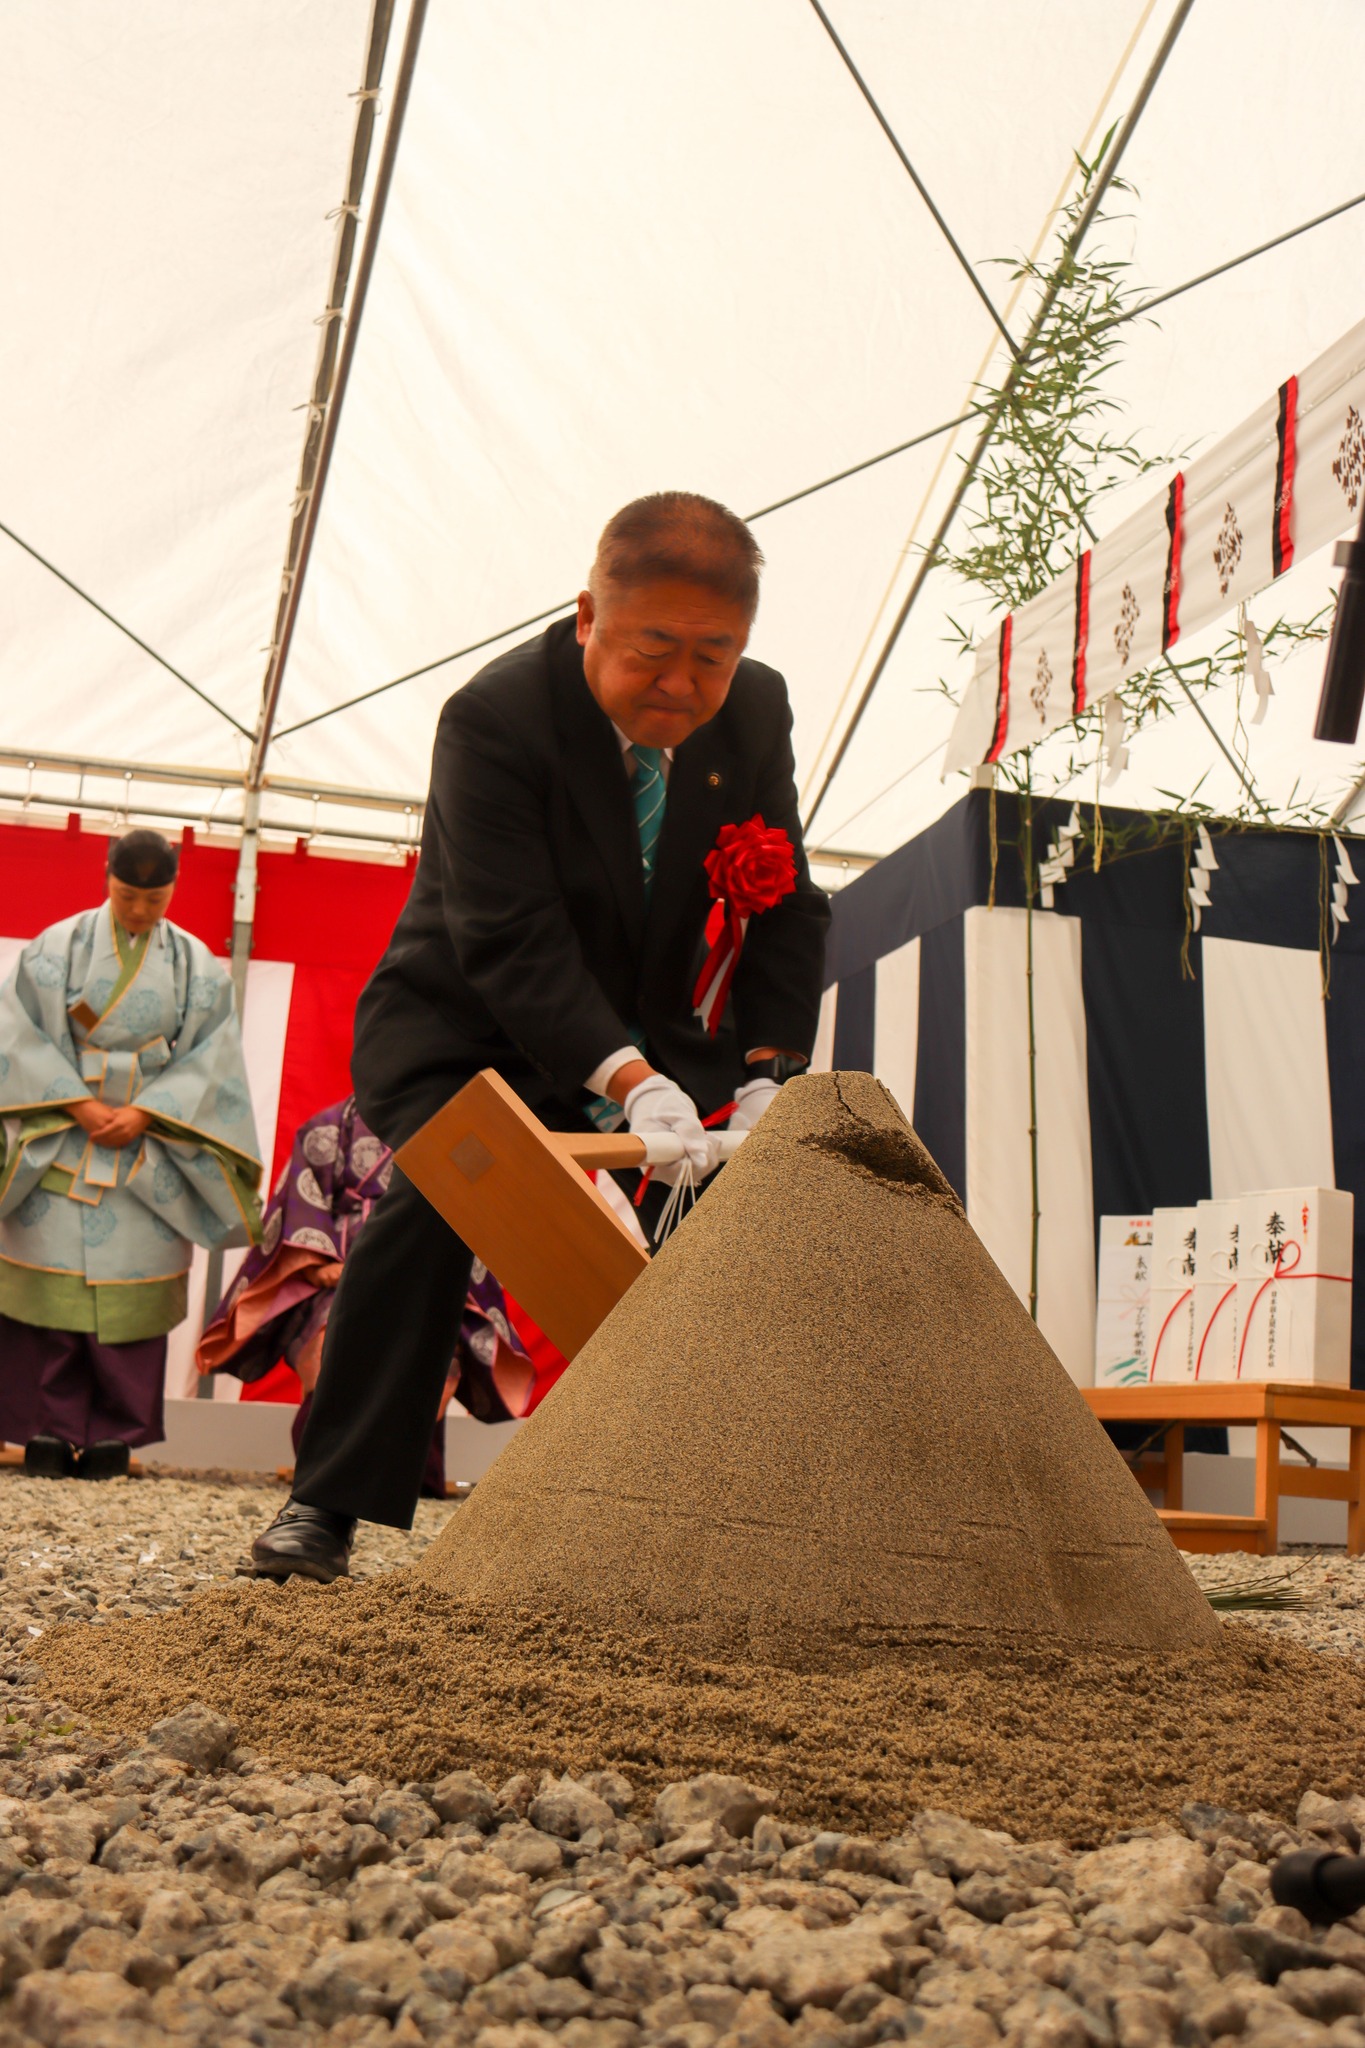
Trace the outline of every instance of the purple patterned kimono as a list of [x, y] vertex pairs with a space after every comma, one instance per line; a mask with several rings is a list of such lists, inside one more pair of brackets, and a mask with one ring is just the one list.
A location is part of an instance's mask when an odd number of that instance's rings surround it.
[[[393, 1172], [392, 1152], [368, 1129], [352, 1096], [323, 1110], [301, 1125], [264, 1215], [261, 1243], [250, 1251], [199, 1342], [197, 1358], [201, 1373], [227, 1370], [248, 1384], [261, 1378], [282, 1358], [297, 1371], [307, 1395], [316, 1383], [326, 1323], [345, 1258]], [[509, 1321], [501, 1286], [476, 1260], [448, 1387], [470, 1412], [484, 1422], [510, 1419], [513, 1413], [495, 1382], [495, 1370], [507, 1354], [527, 1364], [525, 1349]]]

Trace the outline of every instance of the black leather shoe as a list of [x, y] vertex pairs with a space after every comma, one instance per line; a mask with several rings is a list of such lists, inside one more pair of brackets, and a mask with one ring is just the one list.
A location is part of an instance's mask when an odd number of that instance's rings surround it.
[[284, 1580], [294, 1574], [326, 1584], [348, 1573], [356, 1519], [345, 1517], [291, 1498], [265, 1532], [252, 1543], [251, 1575]]
[[86, 1480], [109, 1480], [129, 1477], [131, 1458], [130, 1449], [126, 1442], [118, 1439], [108, 1439], [99, 1441], [77, 1454], [75, 1465], [76, 1477]]
[[71, 1478], [75, 1471], [75, 1450], [70, 1443], [54, 1434], [40, 1433], [27, 1442], [24, 1455], [25, 1475], [53, 1479]]

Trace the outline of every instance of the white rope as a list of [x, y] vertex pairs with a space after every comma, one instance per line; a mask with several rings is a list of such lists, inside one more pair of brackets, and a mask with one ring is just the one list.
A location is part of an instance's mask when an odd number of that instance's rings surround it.
[[695, 1205], [698, 1193], [695, 1174], [690, 1157], [685, 1154], [678, 1168], [678, 1177], [672, 1186], [654, 1232], [654, 1242], [657, 1247], [678, 1227], [687, 1211]]

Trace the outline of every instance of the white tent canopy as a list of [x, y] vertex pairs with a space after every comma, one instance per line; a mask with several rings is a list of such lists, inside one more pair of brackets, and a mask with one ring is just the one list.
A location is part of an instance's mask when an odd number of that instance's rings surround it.
[[[423, 792], [437, 707], [488, 655], [474, 655], [291, 734], [289, 727], [572, 596], [606, 515], [641, 490], [694, 487], [749, 513], [964, 412], [980, 374], [1002, 375], [1000, 338], [806, 0], [432, 1], [269, 756], [272, 775], [409, 797]], [[127, 803], [235, 816], [275, 615], [335, 235], [370, 24], [369, 0], [244, 0], [210, 9], [170, 0], [14, 0], [0, 15], [8, 116], [0, 133], [7, 316], [0, 326], [1, 520], [222, 706], [212, 710], [1, 534], [0, 627], [5, 749], [222, 771], [216, 795], [133, 781]], [[977, 266], [1045, 245], [1075, 167], [1130, 104], [1165, 30], [1173, 1], [832, 0], [830, 15], [966, 253]], [[1104, 236], [1133, 256], [1135, 282], [1162, 291], [1365, 190], [1357, 82], [1365, 66], [1365, 13], [1351, 1], [1196, 0], [1122, 165], [1141, 197]], [[954, 483], [971, 430], [901, 455], [760, 521], [769, 567], [753, 650], [787, 673], [796, 710], [800, 778], [813, 793]], [[1361, 317], [1365, 206], [1179, 298], [1131, 329], [1113, 390], [1153, 454], [1205, 446]], [[917, 831], [961, 791], [937, 771], [953, 713], [936, 680], [966, 681], [945, 640], [965, 592], [932, 574], [813, 827], [815, 842], [882, 852]], [[1269, 794], [1342, 791], [1354, 758], [1309, 739], [1321, 650], [1295, 658], [1251, 747], [1251, 771]], [[1138, 740], [1113, 799], [1141, 805], [1210, 771], [1200, 794], [1230, 806], [1237, 784], [1201, 725], [1190, 713]], [[1252, 608], [1313, 610], [1333, 582], [1324, 553]], [[399, 0], [384, 74], [387, 107], [407, 13]], [[339, 809], [337, 821], [401, 836], [405, 825]], [[39, 768], [31, 788], [66, 795], [73, 780]], [[1136, 502], [1130, 494], [1096, 518], [1105, 532]], [[310, 806], [276, 799], [275, 814], [309, 823]], [[3, 791], [26, 787], [22, 763], [0, 771]], [[982, 269], [999, 304], [1007, 273]]]

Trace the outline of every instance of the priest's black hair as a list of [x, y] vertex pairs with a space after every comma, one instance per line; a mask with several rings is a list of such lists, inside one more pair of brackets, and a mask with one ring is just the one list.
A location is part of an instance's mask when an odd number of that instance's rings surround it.
[[110, 843], [107, 867], [109, 874], [126, 885], [137, 889], [157, 889], [174, 884], [178, 873], [178, 852], [162, 834], [149, 828], [135, 828]]

